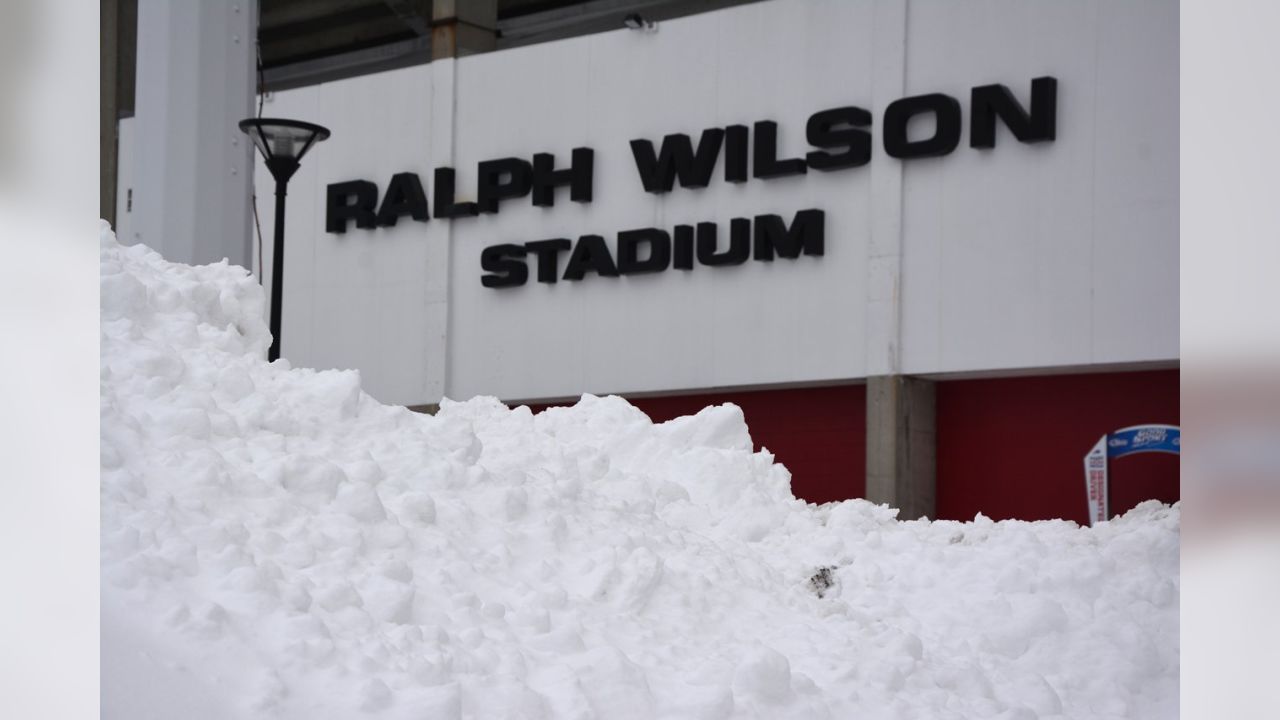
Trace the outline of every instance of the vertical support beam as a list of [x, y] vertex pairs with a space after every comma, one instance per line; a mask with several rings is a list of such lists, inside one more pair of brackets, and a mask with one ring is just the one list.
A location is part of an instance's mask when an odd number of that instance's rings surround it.
[[[871, 200], [870, 235], [867, 245], [866, 284], [866, 375], [871, 376], [897, 374], [900, 370], [900, 329], [903, 177], [904, 168], [902, 162], [872, 162], [869, 167]], [[872, 74], [872, 111], [874, 117], [882, 117], [889, 104], [905, 95], [907, 3], [896, 0], [877, 0], [873, 7], [873, 22], [875, 29]]]
[[137, 44], [138, 0], [117, 0], [118, 6], [116, 35], [118, 51], [116, 59], [117, 67], [117, 118], [130, 118], [134, 116], [135, 106], [137, 66], [136, 59]]
[[[444, 222], [431, 229], [435, 239], [430, 243], [432, 256], [424, 271], [427, 282], [427, 322], [423, 330], [428, 338], [427, 356], [422, 359], [425, 377], [424, 396], [436, 402], [448, 395], [451, 345], [452, 287], [450, 272], [455, 223]], [[428, 65], [431, 80], [430, 95], [430, 167], [457, 167], [456, 134], [457, 76], [457, 60], [450, 58], [436, 60]]]
[[[872, 163], [870, 170], [872, 218], [867, 254], [866, 351], [867, 392], [866, 417], [866, 499], [900, 508], [899, 519], [934, 518], [936, 501], [935, 391], [933, 382], [902, 375], [901, 327], [903, 228], [903, 163]], [[872, 85], [874, 117], [882, 116], [887, 105], [906, 94], [908, 3], [897, 0], [876, 0], [874, 7], [875, 43]]]
[[132, 226], [134, 238], [159, 251], [168, 260], [187, 263], [211, 263], [228, 257], [233, 264], [250, 267], [252, 144], [237, 128], [238, 121], [253, 114], [257, 0], [226, 0], [222, 2], [171, 2], [167, 0], [139, 0], [138, 9], [137, 72]]
[[496, 46], [497, 24], [497, 0], [432, 0], [432, 26], [431, 43], [433, 60], [458, 57], [494, 50]]
[[867, 436], [866, 491], [868, 500], [900, 508], [899, 520], [934, 518], [936, 509], [936, 398], [934, 381], [900, 375], [868, 377], [867, 392]]
[[119, 13], [118, 0], [102, 0], [100, 7], [100, 137], [99, 141], [100, 157], [100, 217], [109, 221], [114, 229], [116, 224], [117, 140], [119, 69]]

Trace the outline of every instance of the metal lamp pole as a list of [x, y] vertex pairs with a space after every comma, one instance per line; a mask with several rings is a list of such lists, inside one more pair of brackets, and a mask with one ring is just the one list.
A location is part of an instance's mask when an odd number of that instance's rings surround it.
[[275, 215], [274, 219], [273, 262], [270, 317], [270, 328], [272, 339], [268, 355], [269, 362], [273, 362], [280, 357], [284, 255], [284, 236], [287, 187], [288, 181], [298, 167], [297, 161], [292, 161], [292, 167], [286, 167], [283, 158], [272, 161], [268, 160], [267, 165], [275, 180]]
[[292, 120], [253, 118], [240, 121], [239, 128], [252, 138], [264, 158], [265, 164], [275, 180], [275, 205], [270, 323], [272, 339], [268, 355], [269, 363], [280, 358], [282, 311], [285, 212], [288, 181], [299, 168], [301, 158], [315, 143], [327, 139], [331, 133], [325, 128], [315, 124]]

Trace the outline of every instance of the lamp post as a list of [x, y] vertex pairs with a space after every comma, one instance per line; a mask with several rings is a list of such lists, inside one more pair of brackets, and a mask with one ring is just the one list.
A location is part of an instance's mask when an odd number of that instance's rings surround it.
[[281, 314], [284, 256], [285, 203], [287, 183], [298, 168], [302, 156], [317, 142], [327, 139], [331, 132], [322, 126], [301, 121], [280, 119], [250, 118], [239, 122], [239, 128], [251, 137], [264, 158], [266, 166], [276, 181], [272, 292], [270, 316], [270, 328], [272, 339], [268, 357], [269, 362], [279, 358], [281, 341]]

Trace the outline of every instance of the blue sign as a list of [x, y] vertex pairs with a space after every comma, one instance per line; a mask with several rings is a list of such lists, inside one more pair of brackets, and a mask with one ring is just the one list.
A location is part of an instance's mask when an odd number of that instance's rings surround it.
[[1123, 428], [1107, 435], [1106, 449], [1108, 458], [1118, 458], [1126, 455], [1149, 452], [1159, 452], [1180, 455], [1180, 427], [1168, 425], [1145, 425]]

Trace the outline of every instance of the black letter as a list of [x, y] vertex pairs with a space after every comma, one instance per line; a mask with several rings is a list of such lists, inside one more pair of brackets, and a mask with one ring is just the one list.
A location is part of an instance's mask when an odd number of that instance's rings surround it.
[[527, 281], [528, 271], [524, 261], [525, 251], [522, 246], [511, 244], [502, 244], [484, 248], [481, 257], [482, 269], [496, 274], [483, 275], [481, 279], [483, 286], [493, 288], [510, 287], [523, 285]]
[[694, 227], [689, 225], [677, 225], [674, 229], [674, 257], [673, 268], [683, 270], [692, 270], [694, 254]]
[[395, 226], [400, 215], [409, 214], [416, 220], [425, 222], [429, 219], [427, 202], [423, 188], [416, 173], [399, 173], [392, 176], [377, 215], [377, 224], [386, 227]]
[[537, 257], [537, 281], [547, 283], [555, 283], [557, 279], [557, 264], [559, 252], [571, 248], [571, 242], [567, 239], [551, 239], [547, 240], [526, 243], [524, 247], [528, 251], [535, 253]]
[[434, 202], [436, 206], [435, 218], [448, 218], [477, 215], [478, 209], [475, 202], [454, 203], [455, 193], [455, 170], [448, 167], [442, 167], [435, 170]]
[[715, 223], [705, 222], [697, 224], [697, 258], [700, 263], [710, 266], [734, 265], [743, 263], [748, 259], [750, 251], [750, 220], [743, 218], [731, 218], [729, 249], [719, 253], [716, 252], [717, 229]]
[[554, 187], [570, 184], [570, 200], [577, 202], [592, 202], [593, 166], [593, 149], [584, 147], [572, 149], [571, 165], [568, 169], [554, 170], [554, 155], [547, 153], [536, 153], [533, 158], [532, 205], [544, 207], [554, 206]]
[[[669, 233], [655, 228], [637, 229], [618, 233], [618, 254], [617, 267], [620, 274], [629, 274], [664, 271], [669, 266], [671, 251]], [[643, 260], [639, 259], [639, 248], [642, 243], [648, 243], [650, 249], [648, 257]]]
[[602, 276], [617, 276], [618, 273], [609, 250], [602, 237], [595, 235], [586, 235], [580, 237], [569, 259], [563, 279], [568, 280], [582, 280], [586, 271], [591, 270]]
[[[824, 110], [814, 114], [807, 120], [806, 137], [810, 145], [820, 148], [847, 148], [844, 152], [836, 153], [813, 151], [807, 154], [808, 167], [818, 170], [827, 171], [864, 165], [869, 162], [871, 154], [871, 137], [868, 131], [860, 128], [871, 126], [872, 116], [867, 110], [851, 106]], [[836, 129], [840, 125], [849, 127]]]
[[[328, 184], [327, 189], [326, 232], [342, 234], [346, 232], [347, 219], [354, 219], [357, 227], [367, 229], [376, 227], [377, 221], [375, 210], [377, 202], [377, 189], [375, 183], [364, 180], [356, 180], [347, 182]], [[347, 198], [354, 198], [354, 203], [347, 204]]]
[[755, 260], [773, 261], [775, 249], [777, 255], [784, 258], [797, 258], [801, 254], [821, 257], [824, 253], [824, 211], [817, 209], [797, 211], [789, 230], [781, 217], [777, 215], [757, 215], [754, 220]]
[[[885, 150], [890, 156], [904, 159], [909, 158], [942, 156], [950, 153], [958, 146], [961, 132], [961, 113], [958, 101], [950, 96], [936, 93], [905, 98], [893, 102], [886, 109], [884, 118], [883, 139]], [[907, 137], [907, 126], [913, 115], [931, 111], [936, 116], [936, 127], [933, 137], [923, 140], [909, 141]]]
[[1046, 76], [1033, 79], [1031, 83], [1031, 110], [1028, 114], [1004, 85], [996, 84], [972, 88], [971, 96], [971, 123], [970, 146], [976, 148], [991, 148], [995, 146], [997, 115], [1020, 142], [1029, 143], [1054, 140], [1056, 128], [1056, 78]]
[[745, 125], [733, 125], [725, 127], [725, 169], [724, 178], [727, 182], [736, 183], [746, 182], [748, 178], [748, 152], [749, 130]]
[[753, 161], [755, 178], [769, 178], [806, 173], [805, 159], [797, 158], [777, 160], [777, 123], [772, 121], [757, 121], [754, 126], [754, 154]]
[[665, 135], [660, 153], [655, 157], [652, 143], [648, 140], [638, 139], [630, 142], [634, 158], [645, 190], [652, 193], [662, 193], [672, 191], [677, 174], [682, 186], [688, 188], [707, 187], [714, 168], [724, 134], [722, 129], [712, 128], [703, 131], [696, 154], [693, 150], [689, 136], [684, 134]]
[[[497, 213], [500, 200], [518, 197], [528, 194], [531, 187], [531, 168], [528, 162], [518, 157], [479, 162], [478, 169], [479, 182], [477, 206], [480, 212]], [[503, 176], [508, 176], [508, 180], [503, 183]]]

